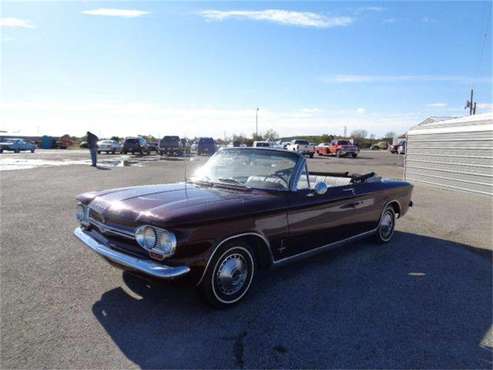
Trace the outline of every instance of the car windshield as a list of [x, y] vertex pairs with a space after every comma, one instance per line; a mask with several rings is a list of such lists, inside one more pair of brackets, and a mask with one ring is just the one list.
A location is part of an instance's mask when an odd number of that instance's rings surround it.
[[214, 140], [211, 138], [202, 138], [199, 140], [199, 144], [214, 144]]
[[343, 140], [339, 140], [338, 143], [340, 145], [349, 145], [352, 144], [348, 141]]
[[137, 139], [126, 139], [126, 141], [125, 142], [129, 144], [135, 144], [139, 142], [139, 140]]
[[214, 155], [205, 165], [198, 169], [192, 178], [192, 182], [204, 182], [214, 184], [225, 184], [242, 187], [275, 190], [287, 190], [297, 162], [299, 158], [296, 154], [288, 152], [271, 150], [257, 149], [248, 149], [228, 149], [222, 150]]
[[179, 137], [177, 136], [167, 136], [163, 137], [162, 141], [165, 142], [170, 142], [172, 143], [177, 142], [179, 141]]

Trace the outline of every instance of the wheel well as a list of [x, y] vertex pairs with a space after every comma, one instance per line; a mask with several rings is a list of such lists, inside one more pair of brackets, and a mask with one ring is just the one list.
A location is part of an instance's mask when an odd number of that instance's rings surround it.
[[251, 246], [254, 252], [259, 268], [262, 269], [269, 267], [272, 263], [272, 259], [268, 244], [263, 238], [254, 234], [240, 236], [232, 240], [237, 240], [238, 239], [243, 240], [250, 246]]
[[387, 206], [392, 206], [393, 209], [396, 214], [396, 215], [399, 219], [401, 209], [400, 208], [400, 204], [396, 201], [392, 201], [388, 203]]

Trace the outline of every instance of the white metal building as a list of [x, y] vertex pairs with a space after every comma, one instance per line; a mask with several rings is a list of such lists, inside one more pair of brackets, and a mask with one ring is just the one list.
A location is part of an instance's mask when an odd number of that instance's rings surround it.
[[446, 188], [471, 192], [493, 195], [493, 113], [487, 113], [419, 125], [407, 132], [407, 149], [405, 169], [405, 178], [413, 182], [422, 182]]

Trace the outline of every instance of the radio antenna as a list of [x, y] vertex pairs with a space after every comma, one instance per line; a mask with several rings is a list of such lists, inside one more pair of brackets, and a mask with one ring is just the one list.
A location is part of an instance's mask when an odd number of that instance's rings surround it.
[[185, 191], [185, 195], [187, 199], [188, 198], [187, 185], [187, 174], [188, 162], [188, 158], [185, 159], [186, 162], [184, 172]]

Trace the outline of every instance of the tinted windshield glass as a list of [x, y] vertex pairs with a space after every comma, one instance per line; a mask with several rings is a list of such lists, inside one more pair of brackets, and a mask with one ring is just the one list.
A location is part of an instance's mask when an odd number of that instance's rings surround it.
[[214, 144], [214, 140], [211, 138], [202, 138], [199, 140], [199, 144]]
[[192, 176], [192, 181], [205, 181], [215, 183], [220, 183], [264, 189], [283, 190], [289, 189], [289, 183], [294, 171], [298, 157], [288, 152], [248, 149], [227, 149], [217, 153], [202, 167]]
[[135, 144], [139, 142], [139, 139], [126, 139], [125, 143], [126, 142], [128, 144]]
[[167, 142], [177, 142], [179, 141], [179, 137], [177, 136], [167, 136], [163, 137], [162, 141]]
[[349, 145], [352, 144], [348, 141], [343, 140], [339, 140], [338, 143], [340, 145]]

